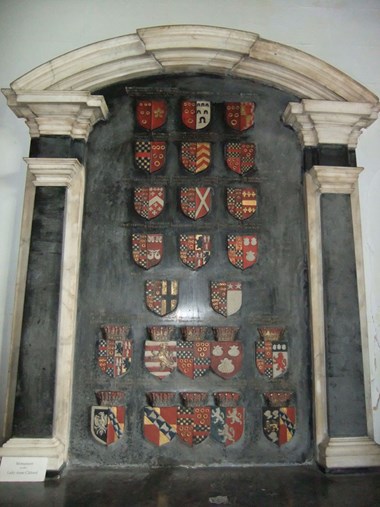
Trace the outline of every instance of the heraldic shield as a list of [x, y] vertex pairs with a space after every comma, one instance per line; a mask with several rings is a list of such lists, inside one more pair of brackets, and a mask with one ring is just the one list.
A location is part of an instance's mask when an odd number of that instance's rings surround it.
[[138, 168], [143, 170], [144, 172], [153, 173], [159, 170], [164, 166], [166, 159], [166, 143], [163, 141], [137, 141], [135, 144], [135, 163]]
[[161, 446], [170, 443], [177, 434], [176, 427], [177, 429], [177, 406], [160, 407], [152, 406], [146, 406], [144, 409], [144, 424], [143, 431], [145, 439], [158, 446]]
[[255, 104], [252, 102], [226, 102], [225, 105], [225, 117], [227, 125], [235, 130], [242, 131], [246, 130], [251, 127], [254, 123], [254, 116]]
[[280, 341], [284, 332], [284, 328], [278, 327], [262, 327], [258, 329], [261, 339], [255, 343], [255, 352], [256, 366], [260, 374], [269, 379], [278, 378], [284, 375], [288, 370], [288, 345], [286, 342]]
[[180, 372], [191, 379], [195, 379], [204, 376], [210, 368], [210, 342], [204, 340], [206, 334], [207, 328], [203, 326], [184, 326], [181, 331], [185, 341], [179, 341], [177, 344], [177, 367]]
[[211, 103], [208, 101], [198, 101], [200, 100], [188, 101], [188, 100], [182, 102], [181, 110], [182, 114], [182, 121], [184, 125], [193, 130], [199, 130], [204, 128], [208, 126], [210, 122], [211, 118]]
[[134, 207], [137, 213], [145, 219], [150, 220], [155, 218], [159, 216], [163, 209], [164, 205], [164, 196], [165, 194], [164, 187], [136, 187], [134, 190]]
[[159, 264], [162, 258], [163, 250], [163, 234], [132, 234], [132, 254], [134, 262], [141, 267], [147, 270]]
[[160, 316], [163, 316], [174, 311], [178, 304], [178, 280], [147, 280], [145, 283], [145, 299], [147, 308], [154, 313]]
[[157, 378], [161, 380], [169, 376], [177, 367], [177, 341], [159, 341], [145, 340], [144, 361], [145, 366], [149, 372]]
[[228, 407], [219, 406], [211, 409], [211, 431], [210, 433], [212, 438], [225, 446], [228, 446], [233, 444], [240, 440], [244, 432], [244, 420], [245, 410], [242, 406]]
[[211, 305], [214, 311], [226, 317], [232, 315], [240, 310], [242, 303], [242, 282], [232, 282], [222, 281], [220, 282], [210, 282], [210, 289]]
[[196, 174], [205, 171], [209, 167], [211, 160], [211, 144], [207, 142], [182, 142], [181, 145], [181, 161], [184, 167], [190, 172]]
[[97, 393], [97, 397], [99, 406], [91, 406], [91, 431], [92, 435], [96, 441], [104, 445], [110, 445], [114, 443], [123, 435], [125, 426], [125, 407], [118, 404], [124, 396], [124, 393], [119, 391], [101, 391]]
[[228, 168], [234, 172], [238, 174], [244, 175], [254, 167], [255, 163], [255, 144], [251, 143], [233, 142], [228, 142], [225, 146], [225, 158]]
[[119, 377], [125, 375], [130, 368], [132, 357], [132, 340], [126, 338], [129, 333], [129, 326], [109, 324], [102, 326], [102, 332], [103, 336], [98, 343], [98, 364], [103, 373], [105, 373], [111, 377]]
[[243, 357], [243, 345], [239, 342], [218, 342], [211, 345], [211, 370], [223, 379], [229, 379], [233, 377], [241, 370]]
[[138, 124], [142, 127], [148, 130], [153, 130], [158, 128], [165, 124], [167, 116], [167, 103], [163, 100], [157, 100], [145, 99], [137, 101], [136, 110], [136, 116]]
[[211, 187], [181, 187], [180, 192], [180, 197], [181, 209], [184, 214], [193, 220], [197, 220], [203, 217], [210, 211], [211, 205]]
[[227, 244], [228, 258], [232, 265], [242, 270], [249, 268], [257, 262], [258, 250], [258, 243], [256, 235], [227, 235]]
[[269, 392], [263, 394], [268, 404], [262, 409], [263, 419], [263, 431], [266, 438], [271, 442], [279, 446], [281, 446], [289, 442], [294, 436], [296, 429], [296, 408], [293, 406], [289, 406], [289, 401], [293, 394], [289, 392]]
[[196, 270], [202, 267], [209, 261], [211, 254], [211, 242], [210, 235], [204, 234], [181, 234], [179, 240], [180, 260], [191, 269]]
[[177, 409], [177, 434], [179, 439], [191, 446], [199, 444], [205, 440], [209, 436], [211, 427], [211, 408], [207, 406], [191, 407], [187, 407], [179, 406]]
[[256, 210], [257, 206], [256, 193], [255, 189], [251, 187], [247, 187], [239, 188], [237, 187], [233, 188], [229, 187], [231, 188], [227, 188], [227, 208], [229, 213], [235, 218], [239, 220], [243, 220], [247, 219], [253, 215]]

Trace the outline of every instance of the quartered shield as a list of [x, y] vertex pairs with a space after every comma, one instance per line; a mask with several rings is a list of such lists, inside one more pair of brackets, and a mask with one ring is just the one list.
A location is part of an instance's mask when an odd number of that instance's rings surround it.
[[220, 282], [210, 282], [211, 300], [211, 305], [214, 311], [226, 317], [227, 317], [239, 311], [242, 303], [242, 286], [241, 282], [231, 282], [224, 281]]
[[165, 407], [158, 407], [146, 406], [144, 409], [144, 418], [143, 431], [145, 439], [158, 446], [161, 446], [170, 443], [176, 435], [177, 419], [177, 406]]
[[180, 203], [182, 212], [187, 216], [193, 220], [197, 220], [203, 217], [210, 211], [211, 205], [211, 187], [181, 187], [180, 192]]
[[234, 129], [234, 130], [243, 131], [251, 127], [254, 123], [254, 116], [255, 104], [252, 102], [226, 102], [225, 105], [225, 117], [227, 125]]
[[292, 439], [295, 433], [296, 427], [296, 408], [293, 406], [288, 406], [284, 407], [264, 407], [262, 412], [263, 416], [263, 431], [266, 438], [271, 442], [279, 446], [284, 445]]
[[125, 375], [130, 368], [132, 357], [132, 340], [120, 338], [116, 339], [111, 339], [101, 338], [98, 343], [98, 364], [101, 370], [110, 377], [119, 377]]
[[148, 371], [157, 378], [161, 380], [171, 374], [177, 367], [177, 341], [157, 341], [147, 340], [145, 341], [144, 358], [144, 364]]
[[232, 445], [242, 437], [244, 430], [244, 419], [245, 411], [243, 407], [237, 406], [239, 407], [215, 407], [211, 409], [211, 437], [218, 442], [226, 446]]
[[210, 122], [211, 118], [211, 103], [208, 101], [193, 100], [195, 101], [183, 101], [181, 110], [182, 114], [182, 122], [189, 128], [193, 130], [199, 130], [204, 128], [208, 126]]
[[255, 353], [256, 365], [259, 373], [269, 379], [278, 378], [285, 374], [288, 370], [288, 345], [286, 342], [265, 340], [258, 340], [255, 345]]
[[192, 269], [197, 270], [206, 264], [210, 258], [211, 254], [211, 242], [210, 235], [204, 234], [181, 234], [179, 240], [180, 260], [186, 265]]
[[227, 208], [230, 214], [235, 218], [239, 220], [244, 220], [252, 216], [256, 209], [257, 208], [256, 191], [253, 187], [228, 187], [227, 190]]
[[242, 343], [234, 341], [228, 342], [216, 342], [211, 344], [211, 370], [223, 379], [229, 379], [233, 377], [241, 370], [243, 358], [243, 347]]
[[132, 235], [132, 254], [134, 262], [145, 269], [149, 269], [161, 262], [163, 251], [163, 234], [136, 234], [138, 233]]
[[91, 432], [96, 441], [107, 446], [116, 442], [124, 433], [125, 421], [125, 406], [91, 406]]
[[178, 302], [178, 281], [174, 280], [147, 280], [145, 283], [145, 299], [147, 308], [154, 313], [160, 316], [164, 316], [172, 312], [176, 309]]
[[157, 100], [145, 99], [137, 101], [136, 110], [136, 116], [138, 124], [142, 127], [148, 130], [153, 130], [158, 128], [165, 124], [167, 116], [167, 103], [163, 100]]
[[211, 408], [206, 406], [194, 407], [185, 407], [179, 406], [177, 409], [177, 435], [182, 441], [191, 446], [199, 444], [205, 440], [209, 436], [211, 427]]
[[194, 173], [198, 173], [202, 172], [208, 168], [210, 164], [211, 160], [211, 144], [207, 142], [181, 142], [181, 161], [183, 165], [189, 172]]
[[204, 376], [210, 368], [210, 342], [204, 341], [179, 341], [177, 344], [177, 367], [180, 372], [191, 379], [195, 379]]
[[255, 166], [255, 152], [256, 151], [255, 144], [251, 143], [235, 142], [226, 142], [225, 149], [225, 157], [226, 163], [229, 169], [238, 174], [244, 175]]
[[227, 236], [227, 244], [228, 258], [232, 265], [242, 270], [249, 268], [257, 262], [258, 252], [258, 243], [256, 235], [234, 235], [232, 234]]
[[134, 207], [137, 213], [145, 219], [150, 220], [155, 218], [160, 215], [163, 209], [165, 196], [164, 187], [136, 187], [134, 190]]
[[164, 166], [166, 159], [166, 143], [163, 141], [137, 141], [135, 144], [135, 151], [134, 155], [135, 159], [135, 163], [138, 168], [143, 170], [144, 172], [153, 173], [159, 170]]

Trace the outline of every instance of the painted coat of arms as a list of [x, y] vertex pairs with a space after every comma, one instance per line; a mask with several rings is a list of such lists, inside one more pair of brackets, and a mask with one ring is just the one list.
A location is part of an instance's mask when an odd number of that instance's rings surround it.
[[210, 122], [211, 118], [211, 103], [208, 101], [202, 101], [198, 100], [190, 101], [182, 101], [182, 122], [189, 128], [193, 130], [199, 130], [204, 128], [208, 126]]
[[153, 173], [159, 170], [164, 166], [166, 159], [166, 143], [163, 141], [137, 141], [135, 144], [135, 160], [136, 166], [144, 171], [149, 173]]
[[181, 397], [185, 406], [179, 406], [177, 409], [177, 437], [190, 446], [197, 445], [204, 441], [209, 436], [211, 427], [211, 408], [207, 406], [203, 406], [208, 397], [208, 394], [203, 392], [182, 392]]
[[206, 142], [182, 142], [181, 145], [181, 161], [184, 167], [190, 172], [196, 174], [205, 171], [209, 167], [211, 160], [211, 147], [210, 143]]
[[281, 446], [289, 442], [294, 436], [296, 429], [296, 407], [288, 405], [293, 393], [289, 392], [268, 392], [263, 394], [267, 405], [262, 409], [263, 419], [263, 431], [266, 438], [271, 442], [279, 446]]
[[135, 263], [147, 270], [160, 263], [163, 252], [163, 234], [132, 234], [132, 255]]
[[280, 327], [262, 327], [257, 329], [261, 339], [255, 343], [255, 351], [256, 365], [259, 373], [269, 379], [273, 379], [283, 376], [288, 370], [288, 343], [281, 341], [285, 329]]
[[152, 340], [145, 341], [144, 360], [145, 366], [149, 372], [157, 378], [161, 380], [167, 377], [176, 369], [177, 363], [177, 342], [171, 339], [175, 329], [173, 326], [150, 326], [149, 330]]
[[125, 375], [130, 368], [132, 357], [132, 340], [127, 339], [129, 332], [129, 326], [121, 325], [110, 324], [102, 326], [102, 332], [103, 336], [98, 343], [98, 364], [101, 370], [109, 376], [112, 377], [119, 377]]
[[228, 258], [232, 265], [242, 270], [249, 268], [257, 262], [258, 250], [258, 243], [256, 235], [231, 235], [233, 234], [227, 236], [227, 244]]
[[145, 283], [145, 299], [147, 308], [154, 313], [160, 316], [163, 316], [174, 311], [178, 304], [178, 280], [147, 280]]
[[134, 190], [134, 207], [137, 213], [144, 218], [150, 220], [155, 218], [160, 215], [163, 209], [164, 205], [164, 187], [136, 187]]
[[114, 443], [123, 435], [125, 426], [125, 407], [123, 404], [124, 393], [120, 391], [98, 391], [96, 395], [99, 405], [91, 407], [91, 431], [92, 435], [97, 442], [107, 446]]
[[218, 342], [211, 344], [211, 370], [223, 379], [229, 379], [233, 377], [241, 370], [243, 358], [243, 346], [241, 342], [234, 341], [239, 329], [238, 327], [218, 327], [213, 329]]
[[179, 244], [180, 258], [183, 263], [192, 269], [196, 270], [202, 267], [209, 261], [211, 254], [211, 242], [210, 235], [204, 234], [181, 234], [179, 240]]
[[235, 218], [239, 220], [244, 220], [252, 216], [256, 210], [257, 206], [256, 193], [255, 189], [251, 187], [247, 187], [239, 188], [237, 187], [233, 188], [229, 187], [231, 188], [227, 188], [227, 208], [229, 213]]
[[175, 393], [167, 392], [149, 392], [150, 404], [149, 406], [144, 407], [144, 413], [143, 432], [145, 439], [157, 446], [162, 446], [171, 442], [177, 436], [177, 406], [173, 406], [170, 404], [174, 401]]
[[255, 104], [252, 102], [226, 102], [225, 105], [225, 117], [227, 125], [235, 130], [242, 131], [246, 130], [251, 127], [254, 123], [254, 116]]
[[136, 116], [138, 124], [142, 127], [148, 130], [153, 130], [158, 128], [165, 124], [167, 116], [167, 103], [163, 100], [158, 100], [144, 99], [137, 102], [136, 111]]
[[180, 192], [180, 197], [181, 209], [184, 214], [193, 220], [197, 220], [203, 217], [210, 211], [211, 205], [211, 187], [181, 187]]
[[210, 433], [212, 438], [225, 446], [228, 446], [233, 444], [240, 440], [244, 432], [244, 427], [245, 411], [243, 406], [237, 406], [240, 396], [238, 393], [226, 392], [221, 393], [215, 393], [215, 396], [218, 406], [211, 409], [211, 431]]
[[211, 305], [214, 311], [226, 317], [230, 316], [239, 311], [242, 304], [242, 282], [221, 281], [219, 282], [210, 282], [210, 291]]
[[255, 150], [256, 152], [255, 144], [251, 143], [244, 143], [235, 141], [226, 143], [225, 148], [225, 158], [228, 168], [234, 172], [243, 175], [253, 168], [255, 164]]
[[186, 326], [181, 329], [184, 341], [179, 341], [177, 345], [177, 367], [180, 372], [191, 379], [199, 378], [205, 375], [209, 369], [210, 365], [210, 342], [204, 340], [207, 328], [202, 326]]

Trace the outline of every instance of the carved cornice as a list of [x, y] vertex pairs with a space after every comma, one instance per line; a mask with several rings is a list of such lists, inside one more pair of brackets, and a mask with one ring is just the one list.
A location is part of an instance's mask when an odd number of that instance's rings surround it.
[[285, 124], [291, 126], [296, 132], [303, 146], [315, 146], [319, 144], [340, 144], [347, 145], [351, 148], [356, 148], [359, 137], [363, 129], [368, 127], [377, 119], [380, 108], [378, 103], [375, 104], [367, 102], [348, 102], [304, 99], [299, 103], [289, 103], [283, 115], [283, 120]]
[[79, 173], [84, 171], [82, 164], [77, 159], [71, 158], [24, 158], [24, 160], [27, 164], [28, 172], [33, 176], [32, 183], [36, 186], [63, 186], [70, 187], [73, 180]]
[[329, 166], [328, 166], [314, 166], [308, 171], [320, 193], [334, 193], [351, 194], [355, 191], [359, 175], [363, 171], [362, 167]]

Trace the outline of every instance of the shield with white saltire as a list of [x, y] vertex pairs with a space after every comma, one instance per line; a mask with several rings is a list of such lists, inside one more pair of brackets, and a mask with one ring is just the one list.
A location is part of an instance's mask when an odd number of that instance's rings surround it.
[[190, 446], [196, 445], [201, 443], [209, 436], [211, 427], [211, 408], [207, 406], [193, 407], [187, 407], [179, 406], [177, 409], [177, 437]]
[[229, 379], [233, 377], [241, 370], [243, 359], [243, 347], [242, 343], [234, 341], [225, 341], [213, 343], [211, 345], [211, 370], [223, 379]]
[[144, 171], [149, 173], [153, 173], [161, 169], [165, 163], [166, 159], [166, 143], [163, 141], [149, 141], [146, 140], [142, 141], [137, 141], [135, 144], [135, 160], [136, 166]]
[[143, 99], [137, 101], [136, 110], [136, 115], [137, 121], [139, 125], [147, 130], [153, 130], [158, 128], [165, 124], [167, 116], [167, 105], [165, 100]]
[[184, 167], [190, 172], [196, 174], [205, 171], [209, 167], [211, 160], [211, 144], [207, 142], [182, 142], [181, 145], [181, 161]]
[[165, 194], [164, 187], [136, 187], [134, 190], [134, 207], [137, 213], [145, 219], [150, 220], [155, 218], [160, 215], [163, 209], [164, 205]]
[[236, 267], [242, 270], [249, 268], [257, 262], [258, 252], [258, 243], [256, 235], [237, 235], [231, 234], [227, 236], [227, 248], [229, 261]]
[[177, 345], [177, 367], [180, 372], [186, 376], [192, 379], [200, 378], [206, 374], [210, 367], [210, 342], [204, 341], [179, 341]]
[[251, 187], [228, 187], [227, 190], [227, 208], [229, 213], [235, 218], [239, 220], [244, 220], [252, 216], [255, 211], [257, 207], [256, 190]]
[[242, 436], [244, 432], [244, 424], [245, 411], [243, 407], [240, 406], [236, 407], [215, 407], [211, 409], [211, 437], [218, 442], [226, 446], [236, 443]]
[[211, 105], [210, 101], [194, 100], [187, 100], [182, 102], [181, 110], [183, 123], [189, 128], [193, 130], [199, 130], [204, 128], [208, 126], [210, 122], [211, 118]]
[[251, 127], [254, 123], [254, 116], [255, 106], [254, 102], [226, 102], [225, 105], [225, 118], [227, 125], [235, 130], [242, 131], [246, 130]]
[[157, 378], [161, 380], [168, 376], [176, 369], [177, 363], [177, 341], [156, 341], [148, 340], [145, 341], [144, 360], [145, 366], [149, 372]]
[[145, 283], [145, 300], [148, 309], [159, 316], [163, 316], [174, 311], [176, 309], [178, 302], [178, 280], [147, 280]]
[[256, 152], [255, 144], [251, 143], [244, 143], [239, 141], [235, 141], [226, 143], [225, 148], [225, 158], [228, 168], [234, 172], [243, 175], [253, 168], [255, 164], [255, 150]]
[[181, 209], [184, 214], [193, 220], [197, 220], [203, 217], [210, 211], [211, 205], [211, 187], [181, 187], [180, 192], [180, 199]]
[[263, 431], [266, 438], [271, 442], [279, 446], [284, 445], [292, 439], [296, 430], [296, 407], [292, 406], [279, 407], [263, 407], [262, 413], [263, 415], [262, 422], [263, 420]]
[[266, 340], [258, 340], [255, 345], [255, 356], [257, 369], [261, 375], [269, 379], [278, 378], [285, 374], [288, 370], [288, 346], [287, 342]]
[[132, 359], [132, 340], [126, 338], [130, 329], [126, 326], [121, 326], [110, 324], [102, 327], [103, 337], [99, 340], [97, 345], [98, 353], [98, 364], [103, 373], [107, 374], [110, 377], [119, 377], [126, 374], [130, 367]]
[[136, 234], [138, 233], [132, 235], [132, 254], [134, 262], [145, 269], [149, 269], [160, 263], [163, 252], [163, 234]]
[[91, 432], [96, 441], [107, 446], [116, 442], [124, 433], [125, 421], [125, 406], [105, 406], [91, 406]]
[[211, 305], [214, 311], [226, 317], [232, 315], [240, 310], [242, 303], [242, 282], [221, 281], [219, 282], [210, 282], [210, 291]]
[[161, 446], [170, 443], [175, 437], [177, 433], [177, 406], [162, 407], [146, 406], [144, 409], [144, 416], [143, 431], [145, 439], [158, 446]]
[[211, 242], [210, 235], [204, 234], [181, 234], [179, 240], [179, 246], [180, 258], [183, 263], [192, 269], [196, 270], [202, 267], [209, 261], [211, 254]]

